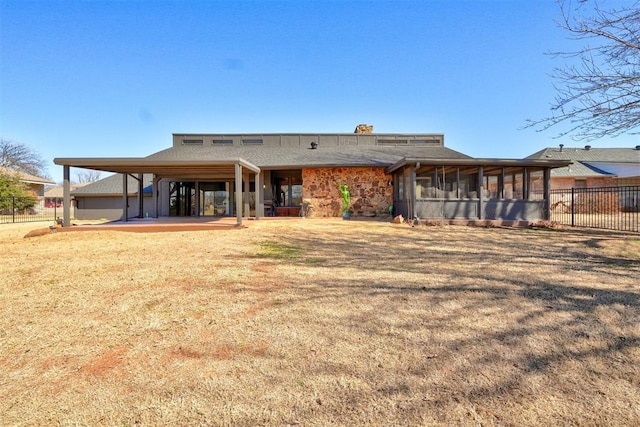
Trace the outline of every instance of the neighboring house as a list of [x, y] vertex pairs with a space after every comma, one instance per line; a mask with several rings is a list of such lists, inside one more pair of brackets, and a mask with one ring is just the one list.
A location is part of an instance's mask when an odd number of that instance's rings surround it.
[[174, 134], [172, 147], [142, 158], [58, 158], [53, 161], [63, 167], [67, 183], [71, 167], [111, 172], [118, 174], [69, 193], [78, 200], [76, 216], [97, 217], [116, 217], [124, 219], [145, 216], [235, 216], [240, 224], [243, 217], [272, 215], [297, 216], [303, 202], [311, 206], [311, 216], [340, 216], [341, 204], [339, 185], [348, 185], [351, 196], [353, 216], [388, 215], [389, 209], [408, 218], [488, 219], [493, 220], [536, 220], [548, 218], [547, 193], [535, 195], [529, 190], [539, 181], [546, 190], [551, 169], [569, 165], [567, 160], [537, 159], [477, 159], [445, 147], [443, 134], [375, 134], [371, 126], [359, 125], [355, 133], [339, 134]]
[[[47, 189], [44, 194], [45, 200], [45, 207], [62, 207], [63, 189], [63, 185], [57, 185]], [[70, 190], [73, 191], [86, 185], [90, 183], [79, 183], [70, 185]]]
[[[82, 220], [102, 219], [117, 220], [122, 218], [123, 189], [123, 174], [115, 174], [89, 184], [70, 190], [75, 202], [75, 219]], [[128, 175], [128, 207], [128, 212], [131, 217], [138, 217], [151, 210], [152, 175], [143, 175], [143, 206], [141, 210], [138, 201], [138, 179]]]
[[588, 145], [582, 148], [566, 147], [561, 145], [555, 148], [546, 148], [527, 157], [527, 159], [569, 160], [573, 163], [565, 167], [553, 169], [551, 173], [551, 189], [583, 188], [640, 185], [640, 145], [633, 148], [595, 148]]
[[29, 192], [33, 193], [34, 196], [40, 196], [40, 197], [45, 195], [45, 186], [54, 184], [56, 183], [46, 178], [44, 178], [5, 168], [0, 167], [0, 173], [4, 174], [9, 175], [17, 176], [19, 181], [23, 183], [26, 187]]

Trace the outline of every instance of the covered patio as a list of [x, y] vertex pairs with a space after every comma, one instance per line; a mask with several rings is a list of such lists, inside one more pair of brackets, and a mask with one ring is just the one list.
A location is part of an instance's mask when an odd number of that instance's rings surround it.
[[249, 217], [249, 192], [250, 174], [253, 174], [256, 192], [255, 219], [264, 216], [263, 174], [260, 168], [241, 158], [202, 161], [194, 160], [157, 160], [146, 158], [55, 158], [54, 163], [63, 167], [63, 225], [67, 228], [70, 224], [70, 204], [71, 200], [70, 189], [71, 185], [70, 176], [71, 167], [123, 174], [122, 199], [122, 221], [126, 222], [130, 220], [128, 197], [128, 177], [133, 177], [138, 183], [137, 199], [138, 207], [138, 217], [142, 217], [143, 207], [143, 174], [153, 175], [152, 194], [152, 217], [158, 218], [160, 210], [158, 184], [161, 179], [165, 178], [176, 179], [193, 179], [202, 180], [229, 177], [233, 179], [234, 184], [236, 225], [242, 225], [243, 217]]

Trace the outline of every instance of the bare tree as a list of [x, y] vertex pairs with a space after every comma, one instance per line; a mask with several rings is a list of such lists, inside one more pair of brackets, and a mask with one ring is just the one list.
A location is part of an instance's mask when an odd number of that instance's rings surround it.
[[4, 139], [0, 139], [0, 166], [12, 170], [23, 172], [32, 175], [43, 177], [47, 177], [46, 167], [46, 163], [38, 153], [24, 144]]
[[91, 183], [95, 182], [99, 180], [101, 175], [100, 171], [92, 170], [84, 170], [76, 173], [76, 182], [79, 183]]
[[624, 133], [632, 133], [640, 124], [640, 2], [627, 3], [622, 7], [605, 9], [601, 7], [597, 0], [578, 0], [577, 4], [569, 0], [558, 0], [562, 16], [559, 26], [570, 33], [573, 39], [583, 42], [579, 50], [564, 52], [551, 52], [554, 56], [572, 60], [577, 58], [577, 64], [555, 69], [552, 75], [558, 93], [551, 107], [551, 116], [538, 120], [528, 120], [528, 127], [536, 127], [540, 130], [546, 130], [562, 123], [569, 124], [568, 129], [559, 132], [558, 137], [568, 135], [577, 140], [592, 140], [607, 136], [615, 137]]

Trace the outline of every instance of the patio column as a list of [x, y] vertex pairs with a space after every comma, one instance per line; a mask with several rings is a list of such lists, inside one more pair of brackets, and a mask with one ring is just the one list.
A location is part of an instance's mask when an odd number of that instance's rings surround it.
[[63, 169], [63, 227], [70, 227], [70, 207], [71, 203], [70, 194], [70, 166], [64, 164]]
[[484, 219], [484, 170], [483, 166], [479, 166], [478, 173], [478, 189], [479, 197], [478, 218], [480, 219]]
[[199, 187], [200, 181], [196, 181], [195, 184], [195, 201], [194, 216], [196, 217], [200, 217], [201, 213], [200, 212], [200, 192]]
[[143, 179], [143, 174], [138, 174], [138, 192], [137, 196], [138, 210], [138, 218], [144, 218], [144, 214], [143, 193], [143, 186], [144, 188]]
[[411, 217], [410, 219], [412, 224], [415, 217], [417, 219], [416, 204], [416, 172], [421, 166], [418, 161], [413, 168], [410, 168], [410, 177], [411, 185], [409, 186], [410, 196], [410, 209], [409, 209]]
[[255, 174], [255, 202], [256, 206], [255, 218], [258, 219], [264, 215], [264, 190], [263, 185], [264, 179], [262, 171], [259, 173]]
[[244, 191], [243, 190], [244, 212], [244, 216], [248, 218], [249, 216], [250, 218], [250, 203], [249, 198], [250, 188], [249, 173], [245, 174], [247, 175], [243, 175]]
[[123, 215], [122, 220], [125, 222], [129, 221], [128, 220], [128, 175], [127, 173], [123, 173], [123, 201], [122, 199], [123, 207]]
[[153, 217], [158, 218], [159, 216], [159, 208], [158, 210], [159, 203], [158, 198], [159, 200], [158, 194], [159, 196], [159, 179], [154, 173], [153, 177], [152, 192], [152, 205], [154, 209]]
[[544, 220], [550, 220], [550, 168], [544, 168], [543, 173], [543, 190], [544, 194], [543, 199], [543, 214]]
[[242, 225], [242, 167], [238, 162], [235, 165], [235, 207], [236, 213], [237, 225]]

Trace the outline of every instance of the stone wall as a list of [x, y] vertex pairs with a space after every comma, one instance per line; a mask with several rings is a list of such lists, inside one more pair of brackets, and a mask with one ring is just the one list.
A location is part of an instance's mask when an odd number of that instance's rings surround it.
[[355, 168], [315, 168], [303, 169], [302, 173], [303, 189], [303, 200], [310, 203], [312, 211], [311, 216], [318, 217], [340, 217], [342, 196], [338, 188], [340, 184], [347, 184], [350, 192], [353, 216], [389, 216], [388, 207], [392, 204], [393, 196], [393, 187], [389, 184], [392, 180], [392, 176], [384, 173], [384, 168], [368, 167], [359, 167]]

